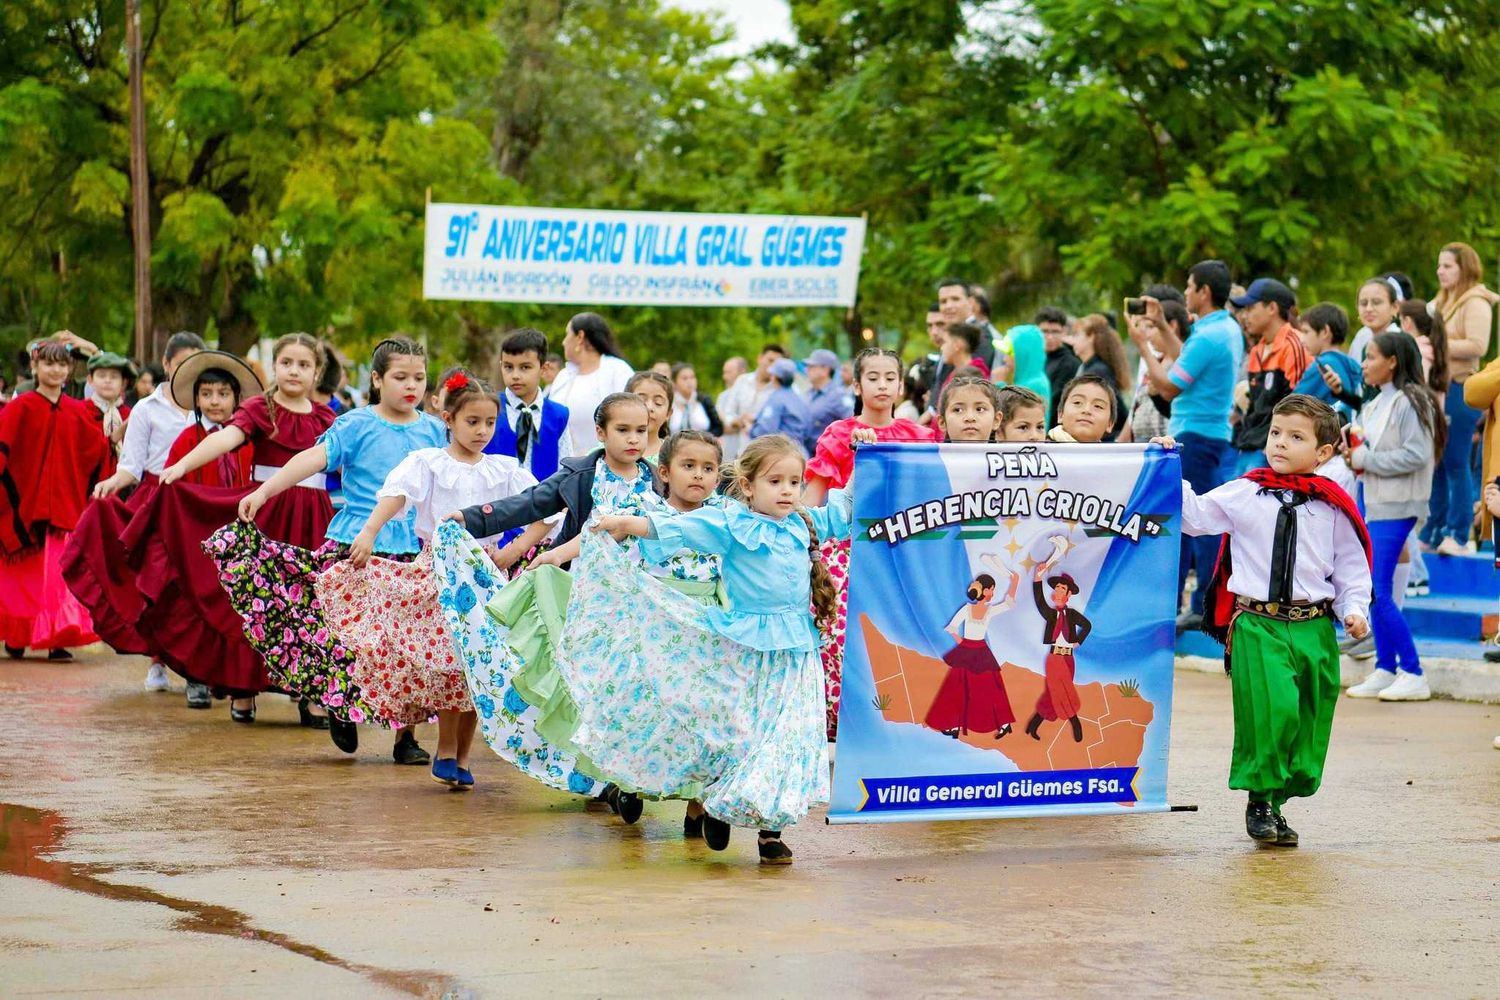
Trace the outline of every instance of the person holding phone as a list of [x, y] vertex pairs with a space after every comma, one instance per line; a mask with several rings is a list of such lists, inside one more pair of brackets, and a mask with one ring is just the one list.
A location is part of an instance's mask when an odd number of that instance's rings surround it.
[[1307, 355], [1313, 359], [1295, 387], [1295, 392], [1312, 396], [1330, 404], [1346, 425], [1363, 404], [1363, 380], [1359, 365], [1343, 348], [1349, 327], [1349, 318], [1342, 308], [1332, 302], [1323, 302], [1312, 307], [1299, 318], [1298, 331]]

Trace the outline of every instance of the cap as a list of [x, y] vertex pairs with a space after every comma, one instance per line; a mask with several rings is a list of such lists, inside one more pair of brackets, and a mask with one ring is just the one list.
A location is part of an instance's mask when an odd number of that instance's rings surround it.
[[132, 379], [137, 373], [134, 363], [128, 359], [114, 352], [100, 351], [90, 358], [87, 364], [87, 371], [92, 372], [99, 369], [117, 369]]
[[174, 401], [180, 408], [190, 411], [196, 408], [194, 386], [200, 374], [211, 369], [218, 369], [230, 376], [238, 385], [241, 399], [263, 392], [263, 386], [260, 379], [244, 360], [230, 353], [214, 350], [202, 350], [195, 352], [179, 364], [173, 375], [169, 390]]
[[776, 379], [784, 385], [790, 385], [796, 378], [798, 370], [794, 362], [785, 358], [781, 358], [770, 365], [770, 372]]
[[823, 366], [835, 371], [840, 368], [841, 362], [839, 358], [833, 351], [826, 349], [817, 349], [809, 356], [804, 363], [809, 366]]
[[1296, 303], [1295, 293], [1286, 285], [1278, 280], [1267, 278], [1258, 278], [1251, 283], [1243, 296], [1230, 297], [1230, 303], [1237, 308], [1243, 308], [1261, 302], [1270, 302], [1281, 306], [1284, 311], [1293, 308]]

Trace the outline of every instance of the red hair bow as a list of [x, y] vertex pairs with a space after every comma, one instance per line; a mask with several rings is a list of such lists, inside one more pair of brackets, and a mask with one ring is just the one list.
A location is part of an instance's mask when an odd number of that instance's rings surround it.
[[444, 389], [449, 392], [465, 387], [469, 384], [469, 380], [466, 374], [462, 372], [457, 372], [448, 378], [444, 384]]

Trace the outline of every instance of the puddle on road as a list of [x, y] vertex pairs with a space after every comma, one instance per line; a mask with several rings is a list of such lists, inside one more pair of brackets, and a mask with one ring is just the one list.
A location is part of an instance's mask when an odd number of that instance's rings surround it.
[[368, 978], [381, 985], [417, 997], [460, 997], [468, 994], [456, 984], [425, 973], [388, 970], [352, 962], [279, 933], [255, 927], [245, 914], [233, 909], [170, 896], [148, 888], [107, 881], [99, 876], [111, 870], [108, 866], [52, 861], [47, 856], [61, 846], [67, 827], [61, 815], [20, 805], [0, 803], [0, 873], [38, 879], [53, 885], [112, 900], [157, 904], [182, 915], [176, 922], [177, 929], [263, 942], [306, 958]]

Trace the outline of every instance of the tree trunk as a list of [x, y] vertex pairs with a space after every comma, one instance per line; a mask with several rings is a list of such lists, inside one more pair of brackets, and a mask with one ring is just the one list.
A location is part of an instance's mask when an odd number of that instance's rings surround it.
[[561, 0], [523, 0], [508, 6], [500, 16], [497, 29], [508, 48], [505, 65], [496, 81], [495, 94], [496, 117], [492, 132], [492, 150], [500, 174], [522, 181], [532, 155], [540, 141], [544, 122], [544, 80], [547, 75], [546, 54], [554, 44], [562, 23], [563, 7]]

